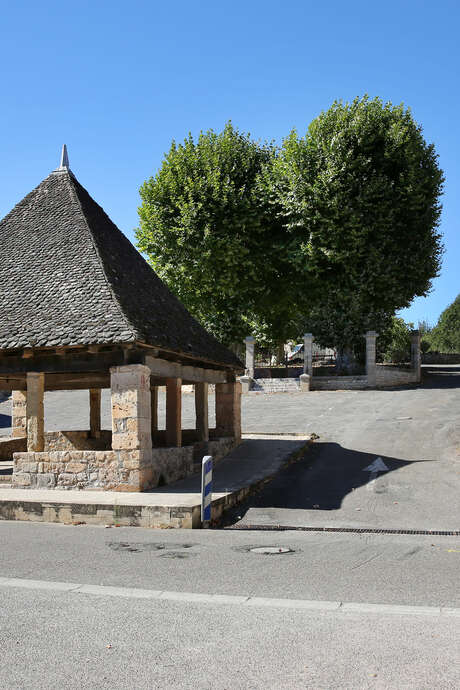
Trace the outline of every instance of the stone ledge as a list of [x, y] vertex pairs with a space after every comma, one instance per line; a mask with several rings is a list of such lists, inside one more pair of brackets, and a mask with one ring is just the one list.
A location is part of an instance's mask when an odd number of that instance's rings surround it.
[[[66, 491], [61, 489], [49, 490], [10, 488], [0, 489], [0, 519], [71, 524], [87, 524], [131, 526], [158, 528], [201, 528], [201, 495], [198, 490], [201, 475], [197, 474], [168, 488], [144, 493], [132, 492], [123, 493], [97, 490]], [[310, 437], [296, 438], [287, 444], [284, 438], [276, 441], [268, 437], [264, 439], [248, 440], [246, 446], [240, 446], [226, 459], [222, 460], [215, 469], [215, 488], [212, 505], [212, 519], [217, 522], [227, 509], [234, 506], [274, 477], [284, 467], [304, 456], [311, 443]], [[278, 446], [272, 454], [263, 444], [285, 444], [285, 451], [281, 454]], [[262, 442], [262, 448], [257, 449], [257, 440]]]

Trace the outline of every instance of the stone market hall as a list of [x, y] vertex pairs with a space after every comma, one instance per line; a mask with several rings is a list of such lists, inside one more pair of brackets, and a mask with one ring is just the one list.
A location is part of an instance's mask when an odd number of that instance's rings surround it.
[[[60, 165], [0, 222], [0, 390], [12, 393], [12, 436], [0, 441], [0, 460], [14, 459], [12, 487], [142, 491], [185, 477], [198, 469], [203, 455], [211, 454], [217, 461], [241, 441], [240, 403], [241, 387], [235, 377], [243, 368], [237, 357], [201, 327], [72, 174], [64, 146]], [[44, 426], [44, 392], [48, 391], [88, 389], [90, 429], [79, 431], [46, 432]], [[196, 415], [195, 429], [181, 429], [181, 396], [183, 384], [194, 384]], [[101, 392], [105, 387], [111, 390], [112, 431], [101, 429]], [[166, 429], [158, 429], [158, 387], [166, 389]], [[215, 385], [216, 427], [208, 428], [208, 385]]]

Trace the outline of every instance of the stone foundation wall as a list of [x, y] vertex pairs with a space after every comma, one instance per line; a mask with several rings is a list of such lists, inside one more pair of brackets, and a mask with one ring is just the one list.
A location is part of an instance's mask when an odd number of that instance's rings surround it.
[[368, 381], [367, 376], [358, 375], [360, 376], [336, 376], [330, 377], [314, 376], [310, 378], [311, 390], [345, 390], [362, 389], [368, 387]]
[[[64, 450], [60, 451], [15, 453], [12, 483], [14, 488], [67, 489], [75, 488], [82, 489], [115, 489], [123, 485], [131, 487], [139, 483], [137, 475], [132, 477], [130, 470], [121, 463], [115, 451]], [[134, 464], [139, 465], [138, 459]]]
[[[345, 376], [329, 377], [313, 376], [311, 379], [311, 390], [353, 390], [364, 389], [370, 387], [367, 375], [358, 375], [356, 376]], [[417, 383], [417, 372], [413, 369], [409, 368], [405, 369], [384, 365], [376, 365], [376, 387], [382, 387], [404, 385]]]
[[160, 483], [167, 484], [190, 475], [199, 468], [203, 455], [212, 454], [215, 461], [219, 460], [238, 444], [239, 440], [228, 438], [222, 438], [179, 448], [154, 448], [148, 453], [138, 450], [59, 450], [40, 452], [14, 452], [13, 488], [109, 490], [116, 491], [140, 491], [156, 487]]
[[380, 365], [376, 365], [376, 385], [379, 387], [404, 385], [413, 383], [417, 383], [417, 371], [409, 368], [405, 369], [390, 366]]

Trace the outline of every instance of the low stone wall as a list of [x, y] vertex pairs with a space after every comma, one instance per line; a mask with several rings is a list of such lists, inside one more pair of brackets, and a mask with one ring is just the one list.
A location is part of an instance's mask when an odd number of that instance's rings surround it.
[[14, 453], [27, 451], [27, 442], [26, 438], [16, 438], [6, 437], [4, 438], [0, 438], [0, 461], [11, 461]]
[[376, 365], [376, 387], [396, 386], [417, 383], [417, 372], [413, 369], [408, 368], [404, 369], [386, 365]]
[[[330, 377], [314, 376], [310, 379], [311, 390], [356, 390], [370, 388], [367, 375], [356, 375], [354, 376], [344, 376]], [[386, 387], [413, 384], [418, 382], [417, 377], [417, 373], [414, 369], [408, 368], [399, 368], [394, 366], [384, 365], [376, 365], [376, 387]]]
[[368, 381], [367, 376], [360, 375], [356, 376], [333, 376], [329, 377], [315, 376], [311, 377], [310, 381], [312, 390], [345, 390], [362, 389], [368, 387]]
[[159, 484], [167, 484], [190, 475], [199, 468], [203, 455], [211, 454], [217, 462], [239, 443], [239, 439], [219, 438], [208, 442], [177, 448], [153, 448], [150, 452], [135, 450], [59, 450], [39, 452], [14, 452], [13, 488], [72, 489], [126, 491], [140, 491], [155, 487]]

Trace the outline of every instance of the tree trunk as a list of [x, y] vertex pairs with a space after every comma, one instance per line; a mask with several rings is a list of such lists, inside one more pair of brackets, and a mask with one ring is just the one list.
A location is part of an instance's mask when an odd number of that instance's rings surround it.
[[277, 360], [279, 365], [281, 365], [285, 364], [285, 359], [284, 342], [279, 342], [277, 345]]

